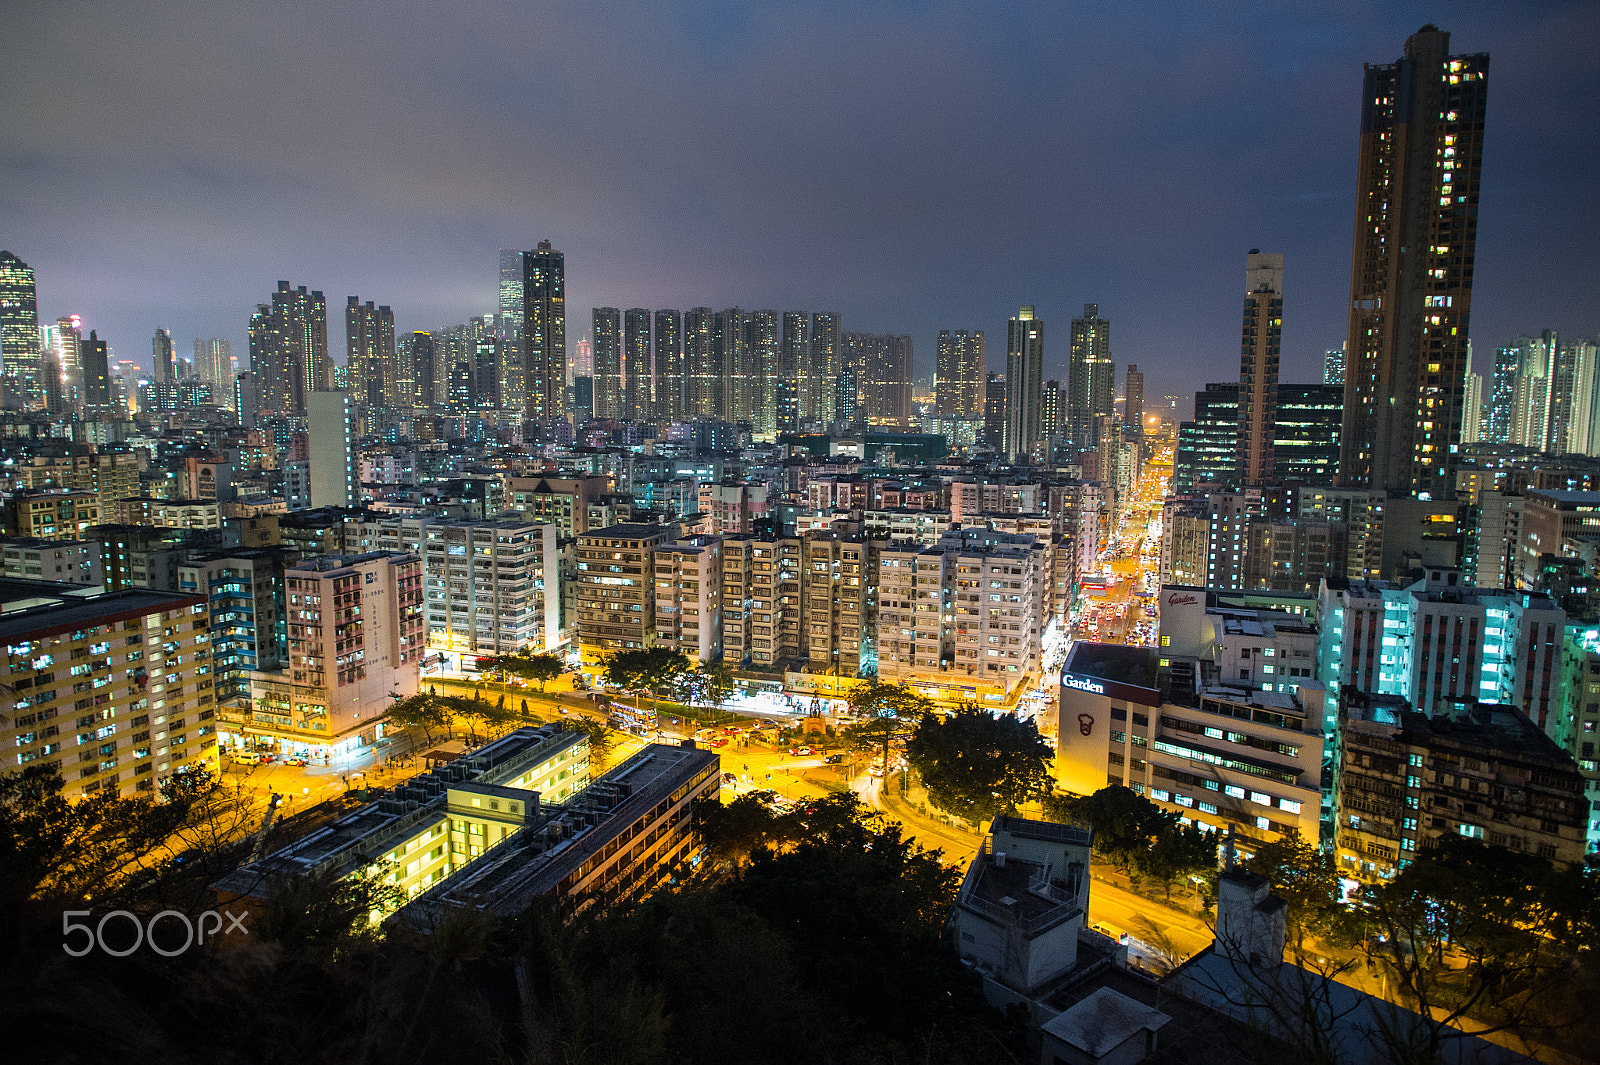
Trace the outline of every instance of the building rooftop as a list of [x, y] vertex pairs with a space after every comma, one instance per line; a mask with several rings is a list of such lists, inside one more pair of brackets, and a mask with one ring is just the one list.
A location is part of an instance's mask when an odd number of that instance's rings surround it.
[[1158, 688], [1160, 653], [1158, 649], [1136, 646], [1079, 641], [1075, 645], [1065, 664], [1065, 670], [1070, 673], [1153, 689]]
[[666, 525], [624, 523], [590, 531], [583, 536], [588, 539], [605, 538], [647, 540], [652, 539], [664, 539], [670, 537], [672, 529]]
[[204, 596], [146, 589], [130, 589], [105, 593], [97, 586], [80, 586], [7, 579], [0, 580], [0, 642], [24, 641], [129, 619], [158, 611], [172, 610], [206, 603]]

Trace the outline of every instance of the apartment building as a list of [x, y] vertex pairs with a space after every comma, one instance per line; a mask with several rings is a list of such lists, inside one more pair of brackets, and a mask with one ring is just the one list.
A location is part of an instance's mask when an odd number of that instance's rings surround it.
[[768, 509], [768, 487], [764, 484], [754, 484], [738, 482], [702, 483], [698, 487], [698, 508], [706, 523], [707, 532], [719, 535], [752, 532], [752, 522], [765, 517]]
[[99, 586], [103, 584], [99, 543], [92, 541], [73, 541], [6, 538], [0, 540], [0, 563], [5, 577], [49, 581], [86, 586]]
[[876, 606], [871, 554], [875, 544], [854, 534], [818, 531], [804, 537], [801, 569], [804, 612], [802, 647], [811, 672], [836, 669], [840, 676], [858, 676], [870, 671], [875, 658], [873, 628]]
[[1034, 535], [999, 532], [984, 528], [952, 528], [934, 547], [922, 548], [910, 541], [891, 542], [878, 557], [878, 665], [880, 677], [908, 681], [925, 694], [948, 702], [1008, 703], [1040, 665], [1041, 618], [1049, 601], [1047, 547]]
[[672, 538], [673, 527], [656, 525], [618, 524], [578, 536], [576, 546], [577, 604], [580, 646], [586, 670], [603, 669], [603, 658], [618, 651], [650, 647], [655, 637], [655, 579], [653, 558], [656, 550]]
[[282, 547], [271, 547], [190, 551], [177, 566], [179, 591], [206, 597], [211, 638], [214, 687], [223, 724], [223, 743], [229, 742], [249, 711], [251, 671], [279, 669], [287, 653], [287, 632], [285, 572], [292, 559]]
[[54, 583], [0, 580], [0, 637], [7, 654], [7, 686], [15, 698], [0, 722], [0, 747], [16, 752], [10, 766], [49, 765], [62, 777], [68, 799], [101, 792], [126, 795], [157, 790], [164, 779], [191, 768], [216, 769], [215, 709], [205, 602], [201, 597], [154, 590], [103, 591]]
[[1600, 536], [1600, 491], [1547, 490], [1530, 490], [1525, 493], [1521, 536], [1514, 565], [1517, 589], [1530, 590], [1536, 587], [1542, 555], [1562, 556], [1565, 552], [1565, 543], [1583, 536]]
[[424, 571], [424, 604], [429, 652], [441, 656], [449, 669], [459, 668], [463, 658], [527, 651], [541, 654], [563, 645], [558, 527], [550, 522], [454, 520], [423, 516], [369, 517], [347, 524], [346, 542], [358, 550], [414, 551], [422, 558]]
[[1085, 795], [1109, 784], [1124, 785], [1179, 814], [1182, 821], [1221, 830], [1233, 825], [1250, 837], [1266, 840], [1294, 833], [1315, 845], [1320, 835], [1326, 692], [1313, 680], [1291, 693], [1255, 691], [1222, 683], [1215, 665], [1203, 659], [1172, 655], [1159, 649], [1079, 642], [1068, 656], [1062, 677], [1057, 772], [1065, 788]]
[[611, 478], [603, 476], [581, 476], [577, 477], [506, 477], [504, 497], [506, 507], [519, 512], [529, 521], [555, 523], [563, 540], [584, 534], [597, 527], [590, 524], [590, 506], [612, 490]]
[[1336, 857], [1342, 874], [1367, 881], [1388, 879], [1433, 841], [1456, 834], [1570, 865], [1582, 861], [1586, 849], [1587, 815], [1583, 778], [1573, 760], [1516, 707], [1465, 701], [1426, 714], [1415, 711], [1402, 696], [1365, 693], [1348, 687], [1340, 693], [1340, 752], [1336, 782]]
[[86, 534], [90, 527], [99, 523], [101, 510], [98, 498], [93, 492], [70, 490], [17, 491], [6, 501], [4, 509], [4, 531], [7, 536], [25, 539], [52, 540], [80, 542], [88, 538]]
[[217, 499], [168, 499], [145, 496], [136, 496], [119, 500], [115, 505], [115, 520], [122, 524], [181, 529], [219, 529], [223, 527], [222, 505]]
[[252, 714], [239, 730], [248, 743], [266, 742], [293, 753], [319, 755], [348, 751], [381, 738], [381, 719], [396, 697], [404, 698], [418, 691], [425, 646], [422, 563], [415, 554], [380, 551], [357, 555], [325, 555], [300, 562], [285, 571], [288, 661], [282, 669], [251, 672]]
[[804, 542], [801, 538], [768, 539], [751, 536], [736, 536], [723, 539], [723, 634], [725, 655], [734, 665], [743, 662], [756, 671], [772, 671], [801, 656], [802, 602], [802, 558]]
[[1326, 580], [1319, 594], [1318, 611], [1320, 619], [1319, 678], [1330, 691], [1349, 685], [1366, 692], [1399, 696], [1426, 714], [1442, 702], [1466, 700], [1515, 705], [1542, 727], [1560, 708], [1565, 612], [1546, 596], [1465, 587], [1457, 570], [1429, 567], [1418, 581], [1401, 589], [1379, 581]]
[[722, 537], [709, 534], [668, 542], [657, 548], [654, 554], [655, 604], [655, 644], [681, 651], [697, 666], [717, 660], [722, 655], [722, 602], [723, 580]]

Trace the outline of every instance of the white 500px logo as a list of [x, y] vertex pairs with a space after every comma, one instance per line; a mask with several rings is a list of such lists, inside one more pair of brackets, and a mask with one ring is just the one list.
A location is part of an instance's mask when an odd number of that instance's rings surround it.
[[[70, 942], [63, 942], [63, 951], [74, 958], [88, 955], [98, 945], [101, 950], [115, 957], [124, 957], [133, 953], [148, 940], [151, 950], [165, 957], [176, 957], [197, 943], [203, 944], [209, 932], [213, 938], [238, 931], [247, 935], [249, 930], [243, 924], [247, 911], [238, 915], [209, 910], [193, 918], [178, 911], [168, 910], [160, 911], [143, 923], [137, 915], [123, 909], [107, 912], [94, 926], [73, 919], [91, 916], [91, 911], [63, 911], [63, 932], [65, 941], [78, 931], [84, 933], [85, 939], [81, 948], [76, 950]], [[132, 944], [121, 949], [107, 945], [104, 934], [107, 924], [114, 918], [125, 918], [134, 933]], [[173, 949], [166, 949], [156, 943], [155, 934], [159, 921], [177, 922], [186, 935], [183, 944]], [[229, 924], [223, 928], [224, 917]]]

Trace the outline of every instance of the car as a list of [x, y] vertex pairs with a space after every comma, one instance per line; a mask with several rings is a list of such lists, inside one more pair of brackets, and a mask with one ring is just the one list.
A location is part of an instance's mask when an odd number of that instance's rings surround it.
[[236, 763], [244, 765], [258, 765], [262, 760], [261, 756], [257, 753], [252, 751], [235, 751], [230, 753], [231, 759]]
[[739, 727], [735, 726], [730, 726], [722, 729], [723, 734], [730, 736], [735, 736], [740, 735], [743, 730]]
[[838, 764], [842, 762], [844, 756], [841, 754], [831, 754], [826, 756], [823, 760], [825, 764]]
[[722, 775], [722, 784], [726, 786], [731, 786], [737, 784], [737, 775], [731, 772], [724, 772]]
[[727, 738], [717, 737], [708, 741], [708, 746], [715, 748], [720, 748], [726, 746], [728, 742]]
[[269, 752], [259, 752], [258, 756], [260, 763], [264, 764], [273, 763], [276, 759], [276, 755]]
[[293, 756], [283, 759], [282, 764], [286, 766], [306, 766], [308, 763], [306, 758], [298, 756]]
[[808, 756], [815, 753], [813, 749], [807, 746], [790, 748], [788, 753], [793, 756]]

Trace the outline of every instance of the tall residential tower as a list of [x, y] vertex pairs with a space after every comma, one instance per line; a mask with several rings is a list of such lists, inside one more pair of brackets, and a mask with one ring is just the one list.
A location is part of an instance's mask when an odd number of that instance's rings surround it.
[[1448, 34], [1428, 24], [1406, 41], [1404, 56], [1392, 65], [1367, 65], [1363, 85], [1357, 204], [1348, 335], [1340, 478], [1348, 486], [1381, 489], [1392, 494], [1442, 499], [1454, 494], [1448, 456], [1461, 431], [1489, 56], [1485, 54], [1450, 55]]

